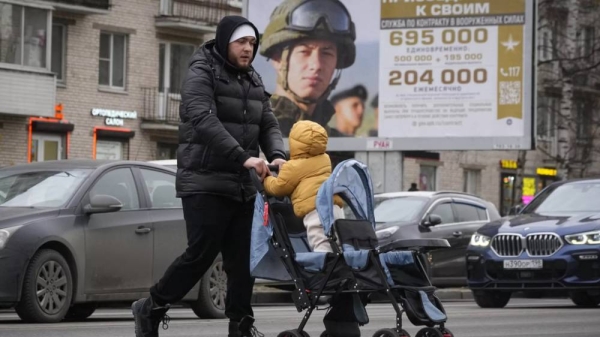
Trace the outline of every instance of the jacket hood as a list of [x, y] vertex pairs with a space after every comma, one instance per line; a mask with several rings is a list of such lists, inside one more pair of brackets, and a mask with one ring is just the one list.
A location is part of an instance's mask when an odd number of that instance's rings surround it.
[[259, 32], [255, 25], [245, 18], [241, 16], [225, 16], [219, 23], [216, 30], [215, 40], [216, 42], [215, 49], [218, 54], [228, 63], [227, 59], [228, 53], [228, 49], [229, 41], [235, 30], [240, 26], [244, 24], [248, 24], [254, 29], [256, 38], [256, 43], [254, 46], [252, 61], [253, 61], [258, 51], [260, 40]]
[[307, 120], [303, 120], [295, 123], [292, 128], [289, 135], [290, 155], [292, 159], [305, 158], [312, 157], [325, 154], [328, 141], [328, 136], [326, 131], [320, 124]]

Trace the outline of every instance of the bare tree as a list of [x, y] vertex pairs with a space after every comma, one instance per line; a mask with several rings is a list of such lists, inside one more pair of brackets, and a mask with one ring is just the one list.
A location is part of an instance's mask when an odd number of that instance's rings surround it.
[[557, 137], [558, 145], [557, 154], [540, 147], [537, 148], [556, 161], [561, 179], [567, 179], [573, 176], [584, 176], [593, 162], [594, 154], [600, 152], [598, 148], [599, 123], [596, 112], [597, 100], [597, 92], [592, 85], [597, 82], [600, 69], [600, 43], [595, 32], [600, 25], [600, 3], [596, 0], [539, 0], [539, 15], [538, 34], [539, 38], [538, 63], [538, 87], [542, 89], [541, 95], [555, 101], [560, 100], [560, 104], [538, 104], [538, 136], [540, 133]]

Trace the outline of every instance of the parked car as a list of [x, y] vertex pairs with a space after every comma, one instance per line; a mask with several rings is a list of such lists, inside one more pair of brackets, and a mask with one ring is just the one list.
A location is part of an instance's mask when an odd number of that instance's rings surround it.
[[[26, 164], [0, 169], [0, 307], [9, 308], [13, 307], [22, 319], [29, 322], [57, 322], [64, 319], [79, 320], [89, 317], [99, 304], [114, 302], [130, 302], [148, 294], [148, 290], [163, 274], [171, 262], [185, 250], [187, 239], [180, 199], [175, 197], [175, 172], [171, 169], [148, 163], [127, 161], [66, 160]], [[221, 262], [219, 257], [198, 284], [183, 298], [182, 303], [190, 306], [199, 317], [212, 318], [224, 317], [225, 280]]]
[[492, 203], [476, 196], [465, 193], [444, 191], [436, 192], [426, 192], [402, 192], [379, 194], [375, 196], [375, 219], [377, 223], [376, 231], [380, 244], [385, 244], [397, 239], [422, 238], [434, 238], [447, 239], [451, 247], [430, 252], [427, 258], [428, 270], [432, 283], [436, 286], [466, 286], [466, 273], [464, 262], [467, 247], [473, 234], [486, 223], [500, 218], [498, 211]]
[[566, 293], [577, 306], [586, 307], [597, 307], [600, 303], [600, 181], [593, 179], [554, 183], [543, 190], [516, 216], [509, 219], [505, 218], [490, 223], [479, 229], [472, 238], [467, 251], [466, 262], [468, 270], [468, 284], [478, 305], [484, 308], [500, 308], [505, 306], [509, 301], [513, 292], [522, 290], [539, 291], [547, 293]]
[[[219, 313], [216, 317], [224, 317], [224, 302], [220, 302], [221, 296], [225, 297], [226, 293], [225, 287], [219, 287], [214, 281], [210, 286], [210, 290], [213, 295], [213, 305]], [[209, 271], [213, 276], [213, 280], [215, 279], [226, 284], [227, 276], [225, 272], [222, 268], [222, 259], [220, 255], [219, 256]], [[158, 160], [150, 161], [149, 163], [160, 165], [176, 171], [177, 169], [177, 159], [166, 159], [164, 160]], [[261, 285], [266, 285], [274, 287], [279, 285], [273, 281], [262, 279], [256, 279], [254, 284]], [[293, 288], [293, 284], [285, 284], [282, 288]], [[208, 282], [212, 282], [209, 278]]]

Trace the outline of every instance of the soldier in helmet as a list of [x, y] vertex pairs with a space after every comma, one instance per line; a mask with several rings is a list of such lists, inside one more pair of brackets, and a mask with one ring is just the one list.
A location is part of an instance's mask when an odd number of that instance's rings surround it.
[[260, 53], [271, 60], [277, 74], [277, 88], [271, 99], [273, 111], [279, 122], [283, 136], [288, 137], [293, 124], [299, 120], [311, 120], [325, 127], [331, 137], [344, 136], [335, 130], [331, 130], [327, 125], [336, 110], [327, 98], [339, 81], [341, 70], [351, 66], [355, 60], [356, 51], [354, 42], [356, 37], [355, 27], [347, 8], [338, 0], [284, 0], [273, 12], [263, 35]]

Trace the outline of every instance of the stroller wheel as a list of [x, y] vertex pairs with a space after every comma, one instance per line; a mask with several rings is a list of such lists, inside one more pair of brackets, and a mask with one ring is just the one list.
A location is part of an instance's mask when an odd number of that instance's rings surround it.
[[443, 336], [444, 337], [454, 337], [453, 333], [448, 329], [446, 328], [442, 328], [438, 329], [440, 330]]
[[416, 337], [446, 337], [444, 333], [438, 329], [434, 328], [427, 327], [422, 329], [416, 334]]
[[296, 329], [292, 330], [288, 330], [280, 333], [277, 337], [310, 337], [310, 336], [307, 332], [303, 331], [301, 333]]
[[398, 332], [396, 329], [380, 329], [373, 334], [373, 337], [411, 337], [409, 333], [405, 330], [403, 329]]

